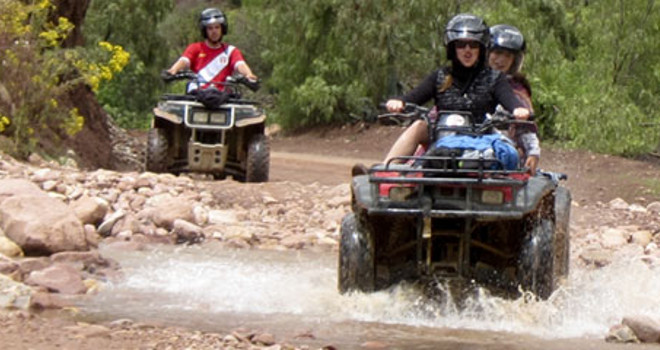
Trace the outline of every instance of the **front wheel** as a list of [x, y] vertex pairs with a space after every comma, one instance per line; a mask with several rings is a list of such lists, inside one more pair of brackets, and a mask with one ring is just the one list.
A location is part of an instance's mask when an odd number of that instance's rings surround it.
[[168, 159], [167, 157], [169, 144], [166, 135], [165, 130], [160, 128], [153, 128], [148, 131], [147, 140], [146, 155], [145, 166], [146, 170], [156, 173], [162, 173], [167, 171], [168, 165]]
[[339, 257], [338, 266], [338, 289], [341, 294], [352, 291], [370, 292], [375, 289], [375, 260], [374, 243], [371, 230], [365, 228], [362, 222], [356, 219], [355, 213], [349, 213], [342, 219]]
[[525, 219], [524, 228], [524, 237], [519, 255], [518, 266], [518, 280], [523, 290], [531, 292], [539, 298], [545, 300], [551, 295], [555, 288], [556, 281], [555, 270], [556, 239], [555, 234], [554, 205], [554, 198], [551, 197], [544, 199], [538, 211]]
[[247, 159], [247, 163], [245, 177], [245, 182], [267, 182], [269, 177], [270, 153], [270, 147], [269, 142], [266, 136], [262, 134], [255, 134], [250, 139], [248, 146]]

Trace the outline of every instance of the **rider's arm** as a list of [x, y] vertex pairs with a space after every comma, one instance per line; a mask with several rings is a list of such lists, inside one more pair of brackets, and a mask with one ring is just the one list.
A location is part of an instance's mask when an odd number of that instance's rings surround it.
[[175, 74], [181, 70], [189, 68], [190, 64], [190, 61], [185, 57], [181, 57], [166, 71], [171, 74]]
[[511, 86], [502, 74], [496, 81], [494, 89], [494, 93], [497, 103], [501, 104], [506, 110], [512, 111], [516, 119], [528, 119], [530, 114], [530, 110], [516, 97]]
[[435, 71], [427, 76], [423, 81], [407, 94], [402, 98], [403, 101], [413, 103], [418, 105], [422, 105], [430, 100], [435, 97], [436, 87], [436, 82], [438, 73], [439, 72]]
[[438, 71], [435, 71], [427, 76], [423, 81], [407, 94], [401, 97], [396, 97], [388, 100], [387, 107], [390, 112], [400, 112], [403, 107], [403, 103], [407, 102], [422, 105], [434, 98], [436, 89], [436, 83]]
[[237, 64], [236, 69], [241, 74], [248, 78], [250, 80], [254, 81], [258, 80], [258, 76], [254, 75], [247, 63], [243, 61]]

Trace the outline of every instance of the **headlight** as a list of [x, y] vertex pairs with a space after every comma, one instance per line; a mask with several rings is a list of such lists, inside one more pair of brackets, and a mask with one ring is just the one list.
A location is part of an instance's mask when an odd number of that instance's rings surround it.
[[213, 124], [225, 124], [227, 120], [226, 113], [213, 112], [210, 116], [210, 123]]
[[208, 123], [208, 113], [206, 112], [193, 112], [192, 121], [193, 123], [198, 124], [204, 124]]
[[457, 114], [449, 114], [446, 119], [446, 125], [449, 126], [465, 126], [467, 121], [466, 120], [465, 116]]

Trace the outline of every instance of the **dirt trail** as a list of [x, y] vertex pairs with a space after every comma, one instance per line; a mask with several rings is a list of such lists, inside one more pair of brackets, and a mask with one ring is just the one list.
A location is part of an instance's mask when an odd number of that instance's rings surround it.
[[[401, 127], [367, 126], [356, 125], [339, 128], [313, 130], [299, 135], [274, 137], [272, 141], [272, 180], [276, 181], [287, 180], [305, 183], [317, 182], [331, 185], [347, 182], [350, 178], [350, 167], [358, 161], [368, 165], [377, 162], [383, 158], [389, 148], [403, 130]], [[573, 200], [580, 204], [607, 202], [620, 197], [629, 203], [637, 202], [643, 204], [660, 199], [660, 162], [639, 161], [577, 150], [566, 150], [554, 145], [542, 144], [543, 148], [540, 166], [544, 170], [565, 173], [570, 177], [565, 184], [572, 192]]]

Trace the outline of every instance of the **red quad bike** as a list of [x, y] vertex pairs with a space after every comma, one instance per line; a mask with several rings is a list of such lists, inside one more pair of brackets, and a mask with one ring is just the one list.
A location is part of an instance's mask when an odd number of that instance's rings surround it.
[[[562, 174], [539, 171], [533, 177], [517, 163], [511, 171], [491, 152], [471, 152], [465, 149], [431, 149], [423, 155], [399, 158], [403, 164], [389, 162], [371, 167], [366, 175], [355, 176], [352, 181], [352, 211], [342, 220], [338, 270], [338, 288], [341, 293], [352, 291], [370, 292], [384, 289], [401, 281], [424, 282], [427, 286], [440, 281], [459, 286], [479, 285], [507, 297], [517, 297], [520, 290], [530, 291], [543, 300], [548, 298], [569, 270], [569, 240], [570, 192], [558, 183], [567, 177]], [[429, 109], [407, 103], [406, 113], [382, 115], [378, 118], [405, 120], [426, 119], [436, 139], [466, 135], [477, 136], [492, 135], [496, 128], [505, 129], [512, 123], [531, 123], [524, 121], [516, 121], [506, 112], [497, 113], [478, 126], [468, 112], [439, 111], [433, 118], [429, 118]]]
[[[270, 150], [268, 140], [264, 134], [266, 117], [263, 110], [257, 107], [257, 102], [242, 99], [241, 84], [255, 91], [259, 84], [241, 76], [228, 77], [225, 87], [225, 92], [211, 108], [201, 102], [200, 94], [164, 94], [154, 111], [152, 126], [148, 133], [145, 166], [146, 170], [157, 173], [170, 173], [193, 172], [210, 174], [217, 179], [224, 179], [228, 174], [241, 181], [250, 182], [267, 182], [269, 176]], [[187, 80], [196, 86], [205, 84], [197, 74], [190, 72], [183, 72], [173, 75], [167, 75], [162, 78], [167, 82], [177, 80]]]

